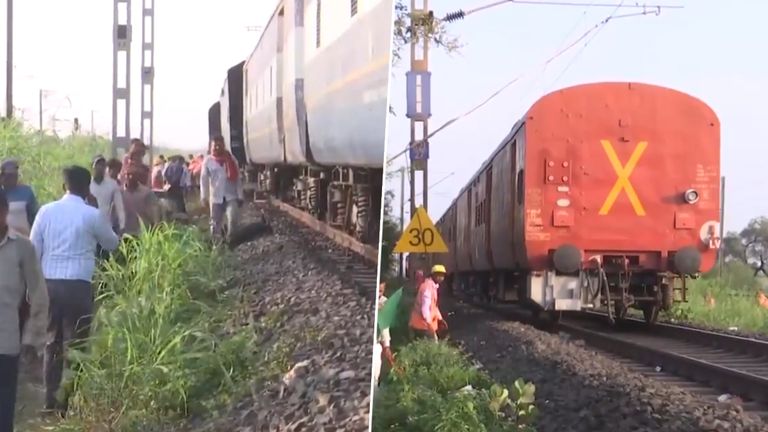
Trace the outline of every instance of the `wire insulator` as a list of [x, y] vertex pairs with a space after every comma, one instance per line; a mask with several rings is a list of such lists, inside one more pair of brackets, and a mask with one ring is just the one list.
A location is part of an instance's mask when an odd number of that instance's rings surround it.
[[449, 23], [464, 19], [466, 15], [464, 11], [462, 10], [457, 10], [459, 11], [449, 13], [445, 16], [444, 21], [449, 22]]

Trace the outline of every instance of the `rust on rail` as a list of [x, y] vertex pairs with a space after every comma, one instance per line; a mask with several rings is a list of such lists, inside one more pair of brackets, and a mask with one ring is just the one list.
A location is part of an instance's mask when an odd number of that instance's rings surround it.
[[323, 234], [341, 246], [351, 250], [362, 256], [366, 259], [374, 263], [378, 263], [378, 251], [376, 248], [363, 244], [353, 237], [345, 233], [334, 228], [323, 222], [318, 220], [311, 215], [279, 200], [274, 198], [269, 199], [270, 204], [289, 214], [291, 216], [300, 221], [314, 230]]

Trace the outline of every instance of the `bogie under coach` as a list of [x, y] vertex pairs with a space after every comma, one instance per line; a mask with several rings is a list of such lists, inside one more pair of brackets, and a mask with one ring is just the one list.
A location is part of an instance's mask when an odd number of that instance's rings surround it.
[[447, 264], [449, 289], [489, 302], [521, 302], [558, 319], [561, 312], [607, 307], [611, 321], [623, 318], [629, 308], [641, 309], [647, 323], [655, 323], [659, 312], [686, 298], [686, 280], [713, 268], [720, 240], [720, 124], [715, 112], [701, 100], [671, 89], [636, 83], [598, 83], [574, 86], [550, 93], [536, 102], [475, 174], [436, 224], [448, 245], [449, 253], [435, 258]]
[[225, 85], [229, 107], [239, 105], [242, 109], [242, 120], [238, 126], [235, 110], [225, 110], [225, 104], [221, 102], [222, 130], [231, 135], [231, 151], [237, 156], [237, 133], [242, 139], [242, 162], [252, 189], [284, 200], [366, 243], [377, 244], [380, 212], [388, 89], [388, 75], [391, 47], [391, 22], [380, 17], [392, 15], [393, 0], [353, 2], [310, 0], [284, 0], [279, 2], [255, 49], [240, 67], [242, 82], [239, 94], [232, 85]]

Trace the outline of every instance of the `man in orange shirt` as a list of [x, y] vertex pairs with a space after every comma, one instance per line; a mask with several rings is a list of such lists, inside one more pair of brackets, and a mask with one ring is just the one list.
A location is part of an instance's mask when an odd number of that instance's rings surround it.
[[438, 307], [438, 291], [439, 285], [445, 278], [446, 270], [444, 266], [439, 264], [433, 266], [429, 277], [419, 284], [418, 291], [410, 318], [409, 325], [419, 337], [427, 337], [437, 341], [437, 330], [448, 328], [446, 324]]

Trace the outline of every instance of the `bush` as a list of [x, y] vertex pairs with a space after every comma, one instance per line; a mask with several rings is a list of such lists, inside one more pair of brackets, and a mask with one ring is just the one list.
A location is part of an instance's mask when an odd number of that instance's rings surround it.
[[[102, 137], [96, 136], [69, 136], [64, 139], [27, 130], [19, 123], [0, 120], [0, 160], [7, 158], [14, 158], [20, 160], [22, 181], [32, 187], [41, 205], [59, 198], [63, 194], [62, 186], [63, 182], [60, 173], [65, 166], [76, 164], [90, 169], [93, 157], [99, 154], [109, 157], [111, 153], [110, 142]], [[185, 153], [181, 151], [156, 147], [154, 151], [158, 154]]]
[[62, 187], [63, 182], [60, 173], [65, 166], [75, 164], [90, 168], [92, 159], [97, 154], [109, 155], [109, 142], [101, 137], [94, 137], [74, 136], [61, 139], [24, 130], [19, 123], [0, 122], [0, 159], [13, 158], [20, 160], [23, 182], [31, 186], [41, 204], [49, 202], [59, 198], [63, 192]]
[[228, 282], [221, 277], [227, 267], [225, 257], [210, 248], [201, 233], [194, 229], [161, 225], [143, 235], [139, 241], [122, 245], [120, 252], [129, 259], [124, 267], [111, 259], [97, 276], [100, 286], [88, 354], [73, 355], [79, 371], [71, 383], [74, 393], [71, 402], [75, 423], [89, 430], [95, 427], [111, 430], [150, 430], [192, 413], [205, 412], [210, 406], [229, 401], [223, 395], [234, 396], [255, 371], [252, 350], [253, 331], [229, 322], [238, 305], [236, 297], [224, 290]]
[[461, 352], [443, 342], [417, 341], [399, 350], [396, 369], [386, 377], [374, 398], [373, 421], [373, 431], [439, 431], [450, 432], [473, 431], [533, 431], [530, 425], [537, 412], [533, 406], [535, 389], [532, 384], [517, 380], [510, 396], [509, 390], [495, 384], [484, 372], [473, 366]]

